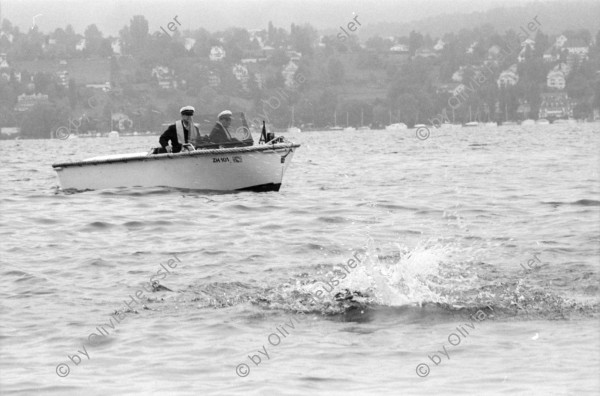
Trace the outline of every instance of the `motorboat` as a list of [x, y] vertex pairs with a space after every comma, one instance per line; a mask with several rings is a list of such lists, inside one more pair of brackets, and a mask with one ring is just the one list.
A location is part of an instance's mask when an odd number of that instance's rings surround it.
[[108, 133], [107, 137], [110, 138], [119, 138], [119, 136], [120, 136], [118, 131], [112, 131]]
[[551, 123], [546, 119], [538, 119], [536, 122], [536, 124], [541, 125], [548, 125]]
[[[180, 153], [156, 153], [160, 150], [154, 149], [147, 152], [98, 156], [79, 161], [54, 163], [52, 166], [57, 173], [62, 190], [79, 191], [126, 187], [167, 187], [213, 191], [232, 191], [239, 190], [262, 191], [279, 191], [285, 173], [299, 144], [287, 141], [284, 137], [276, 137], [271, 133], [267, 134], [264, 125], [260, 141], [255, 145], [248, 128], [241, 132], [246, 140], [231, 144], [218, 144], [208, 143], [197, 148], [188, 143]], [[239, 129], [233, 135], [237, 137]]]
[[535, 125], [535, 121], [531, 119], [526, 119], [521, 122], [521, 126], [528, 126]]

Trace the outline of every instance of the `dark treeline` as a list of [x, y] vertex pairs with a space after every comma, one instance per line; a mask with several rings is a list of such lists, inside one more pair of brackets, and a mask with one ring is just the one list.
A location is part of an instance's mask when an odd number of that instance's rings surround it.
[[[566, 31], [563, 36], [588, 46], [589, 54], [572, 60], [566, 50], [553, 49], [556, 37], [550, 37], [539, 30], [531, 37], [536, 44], [523, 50], [518, 31], [496, 32], [490, 24], [434, 38], [414, 31], [405, 37], [372, 37], [361, 44], [353, 34], [343, 41], [334, 35], [321, 37], [311, 25], [292, 25], [289, 31], [269, 23], [268, 29], [257, 31], [235, 28], [212, 33], [202, 29], [151, 33], [144, 16], [136, 16], [114, 37], [105, 36], [96, 25], [89, 25], [82, 34], [76, 33], [70, 25], [45, 35], [35, 28], [22, 32], [7, 20], [2, 21], [0, 48], [8, 66], [0, 70], [0, 126], [21, 126], [23, 136], [49, 137], [52, 130], [76, 121], [77, 132], [106, 131], [117, 127], [111, 114], [122, 114], [131, 120], [129, 127], [133, 130], [158, 132], [162, 123], [175, 119], [182, 105], [193, 105], [202, 113], [217, 113], [224, 109], [246, 112], [249, 119], [266, 118], [273, 127], [282, 128], [290, 125], [293, 109], [295, 124], [323, 128], [334, 124], [334, 113], [339, 124], [383, 126], [392, 122], [427, 123], [442, 112], [459, 123], [473, 118], [498, 121], [537, 118], [543, 92], [552, 91], [547, 85], [547, 74], [561, 64], [569, 64], [564, 91], [574, 103], [573, 117], [583, 119], [592, 117], [594, 109], [600, 109], [600, 31], [594, 36], [587, 30]], [[76, 76], [71, 72], [66, 80], [54, 69], [38, 70], [44, 64], [87, 65], [89, 76]], [[19, 108], [19, 95], [39, 93], [49, 98], [26, 109]], [[499, 88], [498, 77], [512, 65], [516, 65], [517, 84]], [[460, 84], [467, 88], [453, 114], [449, 105]], [[90, 83], [109, 83], [105, 93], [94, 87], [85, 87]], [[108, 81], [96, 81], [95, 68], [105, 73]], [[222, 60], [214, 53], [215, 46], [224, 49]], [[526, 103], [527, 114], [519, 113]], [[38, 65], [37, 70], [27, 70], [33, 64]]]

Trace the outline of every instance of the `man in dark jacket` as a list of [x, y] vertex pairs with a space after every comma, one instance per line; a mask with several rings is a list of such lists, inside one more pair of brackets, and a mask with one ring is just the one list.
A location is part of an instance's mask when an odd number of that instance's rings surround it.
[[193, 106], [185, 106], [180, 109], [181, 116], [181, 120], [169, 125], [168, 129], [160, 136], [159, 141], [162, 148], [161, 152], [167, 152], [170, 150], [167, 148], [169, 141], [171, 142], [172, 152], [175, 153], [182, 151], [182, 145], [186, 143], [190, 143], [197, 146], [201, 140], [199, 129], [194, 125], [192, 117], [195, 110]]
[[212, 143], [220, 144], [225, 143], [236, 143], [240, 141], [232, 137], [228, 129], [230, 127], [232, 119], [232, 111], [226, 110], [219, 113], [217, 122], [210, 133], [209, 138]]

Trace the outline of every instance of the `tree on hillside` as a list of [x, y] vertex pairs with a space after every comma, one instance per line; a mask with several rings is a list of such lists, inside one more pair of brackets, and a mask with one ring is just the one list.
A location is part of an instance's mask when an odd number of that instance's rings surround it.
[[398, 115], [399, 122], [403, 122], [410, 125], [414, 125], [417, 120], [417, 114], [419, 109], [418, 104], [419, 106], [418, 100], [411, 94], [405, 94], [407, 93], [399, 95], [395, 100], [391, 101], [391, 105], [392, 109], [398, 109], [399, 117]]
[[77, 105], [78, 101], [77, 88], [75, 80], [71, 77], [68, 82], [68, 96], [69, 102], [71, 109], [75, 109]]
[[309, 57], [313, 55], [313, 42], [317, 39], [318, 35], [316, 31], [312, 26], [307, 24], [300, 26], [292, 24], [291, 27], [290, 39], [293, 49], [299, 52], [304, 56], [308, 56]]
[[84, 33], [84, 35], [86, 42], [86, 52], [91, 55], [99, 56], [101, 47], [102, 46], [103, 38], [102, 34], [99, 30], [95, 24], [92, 24], [87, 27]]
[[540, 58], [542, 58], [544, 53], [550, 46], [550, 41], [548, 35], [544, 34], [541, 30], [538, 30], [535, 39], [535, 57]]
[[194, 45], [193, 50], [196, 55], [200, 57], [206, 58], [209, 56], [211, 49], [211, 34], [205, 29], [201, 28], [194, 32], [192, 36], [196, 41]]
[[148, 22], [143, 15], [135, 15], [131, 20], [129, 30], [131, 41], [131, 48], [132, 52], [136, 54], [143, 52], [147, 44], [149, 35]]
[[69, 108], [61, 104], [37, 104], [26, 113], [21, 124], [21, 135], [25, 137], [34, 138], [50, 138], [52, 131], [61, 126], [65, 126], [70, 127], [69, 122], [69, 115], [70, 113]]
[[373, 36], [369, 38], [368, 38], [365, 43], [365, 48], [370, 49], [381, 52], [386, 51], [393, 46], [393, 42], [389, 39], [385, 39], [379, 36]]
[[413, 30], [413, 31], [410, 32], [409, 37], [409, 54], [413, 57], [416, 51], [416, 50], [422, 47], [424, 43], [424, 39], [422, 34], [418, 33]]
[[331, 58], [327, 65], [327, 69], [328, 77], [330, 84], [335, 85], [342, 85], [344, 81], [345, 73], [343, 63], [337, 58]]

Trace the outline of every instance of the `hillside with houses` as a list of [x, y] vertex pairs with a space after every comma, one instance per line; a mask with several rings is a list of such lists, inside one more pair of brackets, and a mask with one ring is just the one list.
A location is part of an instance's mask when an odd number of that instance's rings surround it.
[[336, 125], [381, 127], [396, 122], [433, 124], [432, 120], [441, 116], [446, 122], [462, 123], [474, 120], [498, 123], [540, 118], [591, 120], [600, 119], [600, 33], [581, 29], [568, 30], [555, 35], [546, 35], [541, 27], [527, 36], [515, 29], [500, 33], [489, 24], [433, 37], [414, 31], [405, 36], [373, 36], [361, 43], [354, 34], [342, 41], [335, 35], [322, 35], [310, 25], [291, 25], [289, 30], [270, 24], [265, 28], [252, 30], [235, 28], [217, 32], [198, 30], [150, 32], [145, 17], [137, 15], [114, 37], [104, 35], [96, 25], [89, 25], [82, 34], [75, 32], [70, 25], [48, 33], [38, 31], [36, 26], [24, 33], [4, 19], [0, 31], [0, 124], [4, 137], [48, 138], [59, 126], [69, 126], [77, 135], [118, 130], [122, 132], [143, 131], [162, 132], [165, 123], [176, 119], [181, 105], [193, 105], [200, 114], [212, 117], [224, 109], [245, 112], [251, 121], [265, 120], [274, 128], [287, 128], [293, 122], [305, 129], [321, 129]]

